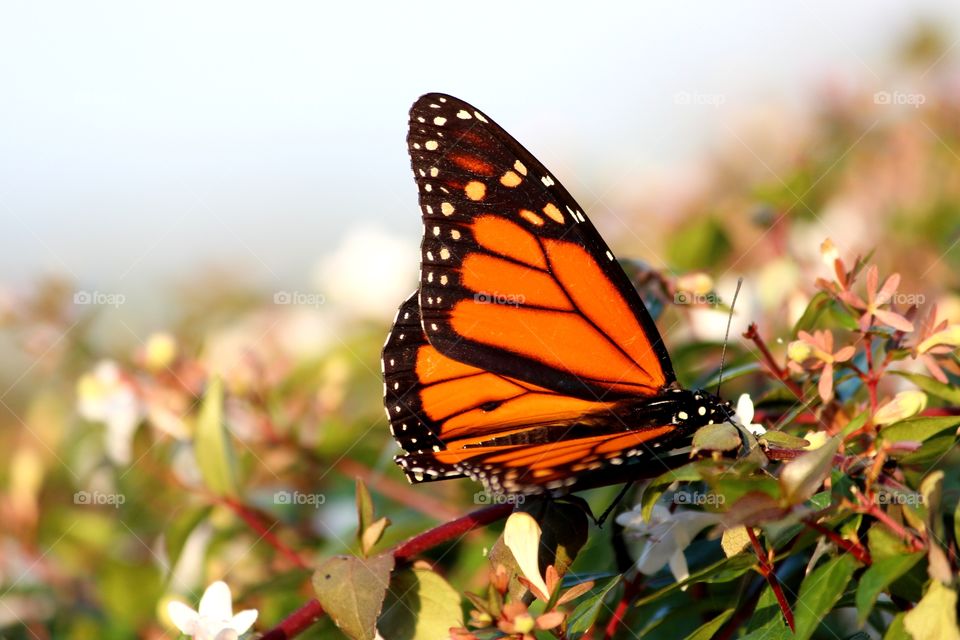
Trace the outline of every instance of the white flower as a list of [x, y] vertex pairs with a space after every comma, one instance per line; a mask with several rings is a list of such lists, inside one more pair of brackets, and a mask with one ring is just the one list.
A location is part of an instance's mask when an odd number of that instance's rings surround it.
[[103, 422], [106, 426], [105, 443], [107, 454], [113, 462], [119, 465], [128, 464], [132, 457], [132, 443], [133, 435], [144, 414], [144, 408], [135, 386], [114, 361], [104, 360], [97, 364], [93, 371], [82, 376], [77, 383], [78, 411], [83, 418], [95, 422]]
[[755, 436], [762, 436], [767, 430], [761, 425], [753, 422], [755, 411], [752, 400], [748, 394], [744, 393], [739, 396], [733, 420], [742, 426]]
[[168, 606], [168, 612], [172, 621], [181, 632], [198, 640], [235, 640], [250, 629], [257, 618], [258, 612], [254, 609], [243, 610], [234, 616], [232, 609], [232, 602], [230, 590], [227, 584], [221, 581], [210, 584], [202, 597], [197, 611], [178, 601], [171, 602]]
[[718, 523], [722, 517], [718, 514], [680, 509], [672, 512], [663, 504], [656, 504], [652, 511], [649, 523], [642, 518], [642, 508], [638, 505], [633, 510], [620, 514], [616, 521], [625, 528], [627, 537], [637, 540], [645, 540], [646, 544], [636, 562], [636, 570], [646, 575], [653, 575], [667, 564], [678, 583], [689, 577], [688, 567], [683, 551], [702, 530]]
[[351, 316], [387, 321], [395, 314], [397, 306], [416, 286], [417, 248], [401, 234], [391, 233], [378, 227], [360, 227], [349, 231], [332, 252], [320, 260], [314, 272], [314, 280], [318, 289], [327, 295], [328, 302], [335, 308]]
[[524, 576], [546, 597], [550, 596], [549, 590], [540, 572], [538, 556], [541, 530], [537, 522], [530, 514], [523, 512], [514, 512], [508, 517], [503, 533], [503, 542], [509, 548]]

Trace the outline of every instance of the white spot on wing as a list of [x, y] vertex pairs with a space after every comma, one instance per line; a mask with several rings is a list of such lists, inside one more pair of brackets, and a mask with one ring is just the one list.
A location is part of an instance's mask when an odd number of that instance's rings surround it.
[[553, 186], [555, 183], [551, 177], [549, 176], [545, 176], [541, 178], [541, 180], [544, 185], [548, 187]]

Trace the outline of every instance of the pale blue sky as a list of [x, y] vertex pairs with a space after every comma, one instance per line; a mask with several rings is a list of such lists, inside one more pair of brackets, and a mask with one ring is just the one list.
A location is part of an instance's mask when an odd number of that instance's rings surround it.
[[[419, 235], [418, 212], [404, 144], [407, 107], [423, 91], [444, 90], [476, 104], [503, 124], [568, 182], [586, 181], [599, 188], [696, 157], [737, 114], [758, 101], [781, 104], [802, 99], [827, 76], [883, 86], [892, 43], [921, 17], [938, 21], [951, 38], [960, 34], [960, 6], [950, 0], [775, 3], [762, 2], [609, 4], [565, 3], [361, 3], [123, 2], [5, 2], [0, 8], [0, 272], [4, 281], [25, 282], [44, 272], [62, 272], [86, 286], [118, 290], [189, 273], [203, 263], [234, 264], [249, 276], [272, 284], [306, 281], [314, 263], [356, 224], [380, 225], [415, 244]], [[724, 95], [723, 106], [675, 104], [677, 92]]]

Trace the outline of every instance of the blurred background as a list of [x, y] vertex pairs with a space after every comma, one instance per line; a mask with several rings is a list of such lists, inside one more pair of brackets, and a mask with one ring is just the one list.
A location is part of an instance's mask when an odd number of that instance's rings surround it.
[[[236, 591], [260, 608], [264, 630], [307, 596], [302, 572], [257, 538], [229, 507], [206, 495], [193, 444], [200, 406], [213, 378], [224, 382], [223, 410], [236, 460], [237, 493], [283, 525], [288, 544], [316, 557], [350, 548], [353, 476], [365, 476], [385, 511], [414, 504], [420, 513], [397, 514], [394, 540], [466, 510], [475, 487], [452, 483], [429, 493], [407, 488], [390, 460], [395, 450], [380, 409], [379, 349], [396, 306], [416, 285], [420, 221], [405, 145], [407, 108], [422, 92], [445, 91], [471, 102], [498, 121], [544, 162], [576, 197], [620, 258], [639, 258], [672, 284], [702, 272], [726, 296], [739, 276], [747, 278], [735, 329], [755, 320], [771, 338], [785, 338], [825, 269], [819, 251], [828, 237], [845, 259], [873, 250], [883, 270], [901, 272], [905, 291], [940, 301], [940, 317], [960, 318], [960, 74], [960, 4], [946, 0], [905, 3], [886, 1], [784, 5], [754, 2], [627, 4], [596, 10], [579, 3], [400, 5], [205, 3], [5, 3], [0, 11], [0, 442], [8, 462], [0, 466], [0, 625], [6, 637], [173, 637], [160, 605], [174, 595], [194, 603], [205, 584], [228, 574]], [[663, 327], [688, 383], [710, 369], [689, 345], [721, 340], [726, 315], [707, 309], [673, 309]], [[322, 491], [323, 505], [278, 505], [276, 490]], [[469, 586], [478, 564], [453, 558], [450, 567]]]

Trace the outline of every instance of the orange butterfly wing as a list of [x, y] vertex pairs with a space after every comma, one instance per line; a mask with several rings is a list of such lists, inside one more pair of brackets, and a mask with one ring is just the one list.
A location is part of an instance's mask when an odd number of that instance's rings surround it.
[[431, 93], [417, 100], [411, 111], [408, 143], [425, 225], [419, 298], [424, 329], [432, 346], [453, 360], [502, 375], [514, 377], [560, 393], [591, 400], [654, 395], [675, 380], [668, 356], [656, 327], [623, 270], [575, 200], [526, 149], [479, 110], [451, 96]]
[[385, 405], [393, 434], [407, 454], [396, 458], [412, 482], [465, 475], [483, 481], [492, 490], [533, 493], [577, 484], [583, 472], [594, 474], [622, 464], [629, 458], [658, 450], [699, 422], [705, 424], [723, 411], [716, 398], [677, 388], [669, 357], [654, 323], [614, 256], [572, 197], [529, 152], [481, 112], [452, 96], [431, 93], [418, 99], [411, 111], [408, 141], [425, 226], [419, 291], [402, 304], [383, 351]]

